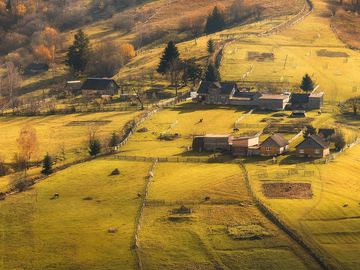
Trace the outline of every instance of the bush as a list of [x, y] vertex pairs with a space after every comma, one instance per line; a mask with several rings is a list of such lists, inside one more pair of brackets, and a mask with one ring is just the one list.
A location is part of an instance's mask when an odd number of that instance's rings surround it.
[[89, 144], [89, 153], [91, 156], [95, 156], [99, 154], [101, 151], [101, 144], [99, 140], [95, 138], [91, 138], [93, 139], [90, 139]]
[[334, 135], [332, 139], [335, 145], [335, 147], [337, 151], [341, 151], [346, 146], [346, 142], [344, 136], [341, 132], [337, 132], [336, 135]]

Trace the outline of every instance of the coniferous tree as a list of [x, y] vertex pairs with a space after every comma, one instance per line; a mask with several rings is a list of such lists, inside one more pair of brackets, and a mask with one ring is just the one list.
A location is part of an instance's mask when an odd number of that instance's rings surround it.
[[303, 91], [307, 92], [310, 92], [314, 90], [314, 83], [310, 76], [307, 74], [303, 77], [302, 82], [300, 87]]
[[207, 49], [210, 54], [214, 53], [215, 49], [215, 44], [213, 40], [211, 39], [209, 39], [207, 43]]
[[52, 160], [51, 156], [47, 153], [44, 158], [43, 161], [43, 170], [41, 172], [46, 175], [48, 175], [52, 173], [53, 172], [52, 165]]
[[180, 54], [174, 42], [172, 41], [170, 41], [164, 51], [160, 59], [160, 61], [159, 65], [157, 69], [157, 72], [163, 75], [170, 71], [171, 66], [171, 63], [173, 63], [180, 60]]
[[202, 68], [196, 62], [194, 58], [193, 58], [185, 61], [184, 60], [183, 66], [184, 64], [183, 81], [185, 85], [186, 85], [188, 81], [191, 81], [195, 87], [196, 81], [197, 81], [201, 79], [202, 73]]
[[226, 25], [225, 20], [222, 13], [218, 8], [219, 7], [215, 6], [212, 13], [208, 17], [205, 28], [205, 33], [208, 34], [214, 33], [220, 31], [224, 29]]
[[120, 137], [115, 133], [117, 132], [113, 132], [110, 139], [109, 143], [109, 147], [116, 147], [120, 142]]
[[99, 140], [95, 138], [91, 138], [93, 139], [90, 139], [89, 144], [89, 153], [91, 156], [95, 156], [100, 153], [101, 149], [101, 145]]
[[221, 81], [220, 75], [217, 69], [213, 64], [209, 64], [206, 71], [204, 79], [205, 81], [209, 81], [214, 82]]
[[90, 57], [90, 43], [89, 39], [85, 33], [81, 30], [79, 30], [75, 35], [73, 44], [70, 46], [67, 53], [66, 64], [72, 68], [75, 72], [79, 73], [84, 72], [89, 61]]
[[317, 129], [311, 125], [307, 125], [305, 130], [304, 133], [303, 137], [306, 138], [312, 135], [315, 135], [317, 133]]

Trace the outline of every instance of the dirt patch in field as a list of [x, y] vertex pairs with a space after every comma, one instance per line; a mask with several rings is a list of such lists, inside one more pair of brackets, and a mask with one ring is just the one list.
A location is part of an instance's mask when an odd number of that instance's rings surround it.
[[264, 53], [249, 51], [248, 54], [248, 61], [256, 61], [260, 62], [269, 61], [274, 61], [274, 57], [275, 58], [273, 53]]
[[333, 51], [329, 51], [325, 49], [321, 49], [323, 50], [318, 50], [317, 52], [317, 56], [324, 57], [330, 57], [334, 58], [339, 57], [349, 57], [349, 55], [347, 53], [343, 52]]
[[309, 183], [267, 183], [262, 185], [263, 187], [263, 192], [265, 196], [269, 198], [290, 199], [311, 199], [312, 197], [312, 193], [311, 184]]
[[90, 126], [94, 125], [99, 126], [105, 125], [110, 123], [113, 121], [107, 120], [92, 120], [90, 121], [72, 121], [66, 124], [66, 126]]

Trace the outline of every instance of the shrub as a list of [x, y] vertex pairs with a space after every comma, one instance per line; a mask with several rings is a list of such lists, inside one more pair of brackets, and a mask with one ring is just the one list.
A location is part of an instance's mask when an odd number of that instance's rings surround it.
[[98, 155], [101, 151], [101, 144], [99, 140], [95, 138], [91, 138], [89, 142], [89, 154], [92, 156], [94, 156]]

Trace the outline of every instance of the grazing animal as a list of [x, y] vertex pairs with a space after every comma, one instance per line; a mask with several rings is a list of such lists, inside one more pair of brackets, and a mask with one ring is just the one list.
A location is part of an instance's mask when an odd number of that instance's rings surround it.
[[137, 194], [138, 198], [141, 198], [142, 195], [139, 193]]
[[203, 123], [203, 119], [202, 117], [199, 121], [199, 123]]

